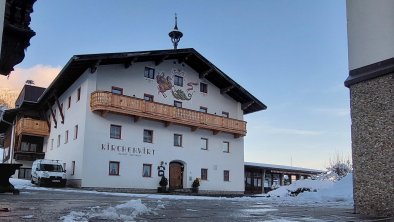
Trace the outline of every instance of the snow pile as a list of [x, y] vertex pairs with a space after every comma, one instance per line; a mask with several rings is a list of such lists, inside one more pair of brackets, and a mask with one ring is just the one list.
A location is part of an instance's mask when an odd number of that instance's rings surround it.
[[[299, 180], [288, 186], [283, 186], [275, 190], [268, 193], [269, 196], [276, 198], [286, 198], [292, 201], [300, 202], [305, 203], [312, 202], [316, 203], [321, 202], [344, 202], [350, 205], [353, 201], [353, 190], [352, 173], [350, 173], [338, 181], [334, 182], [329, 180]], [[291, 194], [298, 189], [303, 189], [301, 188], [306, 188], [310, 190], [310, 192], [302, 192], [297, 195]]]
[[308, 188], [312, 192], [318, 191], [318, 190], [330, 187], [332, 186], [334, 182], [327, 180], [317, 180], [305, 179], [303, 180], [298, 180], [291, 184], [287, 186], [283, 186], [279, 188], [268, 193], [268, 195], [277, 197], [281, 197], [290, 196], [291, 192], [295, 192], [297, 189]]
[[134, 221], [135, 217], [142, 214], [152, 213], [148, 207], [142, 203], [140, 199], [135, 200], [131, 200], [123, 204], [118, 205], [114, 207], [109, 207], [103, 210], [99, 207], [95, 207], [91, 208], [89, 212], [80, 212], [72, 211], [67, 215], [59, 218], [65, 222], [78, 221], [102, 220], [113, 220], [130, 221]]

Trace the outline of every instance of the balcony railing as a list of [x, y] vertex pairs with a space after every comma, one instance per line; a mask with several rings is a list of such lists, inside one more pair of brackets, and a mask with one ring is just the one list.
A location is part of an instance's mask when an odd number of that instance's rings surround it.
[[16, 127], [16, 131], [17, 135], [24, 134], [24, 135], [41, 136], [48, 136], [49, 134], [49, 128], [47, 122], [42, 120], [38, 120], [30, 118], [22, 118], [17, 122]]
[[220, 116], [183, 108], [180, 108], [156, 102], [149, 102], [142, 99], [121, 95], [115, 94], [105, 91], [96, 91], [91, 94], [90, 106], [92, 111], [110, 112], [117, 113], [161, 121], [165, 122], [167, 124], [171, 123], [188, 126], [194, 130], [198, 128], [212, 130], [214, 133], [223, 132], [234, 134], [235, 137], [244, 136], [246, 135], [246, 122], [244, 121], [228, 118]]
[[22, 160], [29, 161], [33, 161], [37, 159], [44, 159], [45, 157], [45, 153], [43, 152], [38, 153], [36, 152], [30, 152], [16, 151], [14, 154], [15, 161], [16, 160]]

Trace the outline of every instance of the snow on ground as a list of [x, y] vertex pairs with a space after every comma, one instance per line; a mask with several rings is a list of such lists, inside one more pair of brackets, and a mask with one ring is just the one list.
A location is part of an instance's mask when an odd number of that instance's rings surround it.
[[[254, 197], [244, 197], [232, 198], [218, 197], [179, 195], [144, 194], [120, 193], [106, 192], [90, 191], [81, 189], [67, 188], [52, 188], [40, 187], [33, 185], [27, 180], [15, 179], [11, 178], [10, 181], [17, 189], [32, 190], [53, 190], [63, 192], [75, 192], [106, 195], [131, 197], [134, 198], [165, 199], [180, 200], [218, 200], [241, 201], [256, 201], [269, 202], [290, 205], [311, 205], [336, 206], [340, 207], [342, 206], [353, 207], [353, 193], [352, 174], [348, 174], [347, 176], [337, 182], [334, 182], [326, 180], [310, 180], [312, 179], [299, 180], [288, 186], [283, 186], [267, 194], [252, 196]], [[305, 192], [301, 193], [297, 196], [290, 196], [288, 191], [294, 191], [299, 188], [308, 188], [313, 192]], [[162, 204], [158, 207], [165, 208]]]
[[85, 212], [80, 212], [72, 211], [67, 215], [59, 218], [65, 222], [79, 221], [102, 220], [113, 220], [130, 221], [134, 221], [135, 217], [139, 215], [144, 214], [154, 213], [152, 210], [142, 203], [140, 199], [135, 200], [131, 200], [125, 203], [104, 209], [98, 206], [96, 207], [92, 207], [89, 211]]
[[[313, 180], [309, 179], [296, 181], [292, 184], [288, 186], [283, 186], [273, 191], [269, 192], [266, 196], [271, 198], [277, 200], [284, 202], [290, 202], [302, 204], [311, 204], [315, 203], [326, 204], [336, 204], [353, 206], [353, 188], [352, 175], [350, 172], [349, 174], [337, 182], [333, 182], [328, 180]], [[309, 188], [312, 192], [303, 192], [295, 196], [290, 196], [291, 192], [296, 190], [299, 188]]]

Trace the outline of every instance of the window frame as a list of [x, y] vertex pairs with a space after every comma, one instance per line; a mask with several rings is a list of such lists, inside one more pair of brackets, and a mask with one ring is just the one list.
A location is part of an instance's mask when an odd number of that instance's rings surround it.
[[74, 138], [72, 139], [76, 140], [78, 137], [78, 125], [75, 125], [74, 128]]
[[61, 147], [60, 146], [61, 141], [60, 143], [61, 140], [61, 136], [62, 135], [58, 134], [57, 147]]
[[[122, 138], [122, 126], [120, 125], [110, 124], [110, 139], [120, 139]], [[120, 130], [119, 134], [119, 138], [118, 137], [114, 137], [117, 135], [112, 135], [112, 130], [113, 126], [115, 128], [119, 128]]]
[[[178, 147], [182, 147], [183, 143], [183, 136], [184, 135], [180, 134], [175, 133], [174, 136], [174, 143], [173, 141], [174, 146]], [[178, 136], [180, 139], [180, 144], [178, 145], [176, 144], [177, 140], [176, 139]]]
[[178, 75], [174, 75], [174, 85], [178, 86], [183, 87], [183, 77]]
[[[175, 100], [174, 101], [174, 106], [178, 108], [184, 108], [182, 106], [182, 102]], [[181, 105], [179, 106], [175, 104], [177, 104]]]
[[[154, 96], [150, 94], [146, 94], [145, 92], [144, 96], [144, 100], [147, 102], [154, 102]], [[148, 98], [150, 99], [145, 99]]]
[[[144, 178], [148, 178], [152, 177], [152, 164], [143, 164], [142, 173], [142, 175]], [[148, 175], [143, 174], [145, 173], [145, 167], [149, 167], [149, 175]]]
[[66, 109], [70, 109], [71, 107], [71, 99], [72, 101], [71, 96], [69, 96], [68, 99], [68, 108]]
[[67, 144], [68, 143], [69, 131], [70, 130], [66, 130], [65, 133], [65, 142], [63, 143]]
[[[226, 153], [230, 153], [230, 142], [228, 141], [223, 141], [222, 146], [223, 144], [223, 152]], [[226, 149], [224, 149], [224, 144], [227, 144]]]
[[[109, 170], [108, 175], [111, 176], [119, 176], [120, 174], [120, 162], [118, 161], [109, 161]], [[117, 168], [117, 172], [114, 174], [115, 173], [111, 173], [111, 164], [116, 164]]]
[[204, 93], [208, 93], [208, 84], [206, 83], [200, 82], [200, 92]]
[[80, 101], [81, 95], [81, 88], [80, 86], [77, 90], [77, 102]]
[[72, 161], [71, 166], [71, 173], [69, 174], [74, 175], [75, 175], [75, 161]]
[[[155, 69], [150, 67], [146, 67], [145, 65], [144, 73], [144, 77], [150, 79], [155, 79]], [[153, 71], [153, 73], [150, 72]]]
[[199, 111], [199, 112], [208, 113], [208, 108], [206, 107], [200, 106]]
[[[208, 180], [208, 169], [206, 168], [201, 168], [201, 175], [200, 176], [201, 180]], [[206, 171], [205, 172], [205, 173], [202, 172]]]
[[208, 138], [201, 137], [200, 142], [201, 142], [200, 145], [202, 145], [202, 141], [205, 140], [205, 149], [204, 148], [200, 146], [201, 150], [209, 150], [208, 149]]
[[230, 171], [228, 170], [224, 170], [223, 173], [223, 181], [228, 182], [230, 181]]
[[[119, 95], [123, 95], [123, 88], [118, 87], [114, 86], [112, 86], [111, 89], [111, 93], [114, 94]], [[115, 92], [117, 91], [121, 92], [119, 93]]]
[[[153, 130], [148, 129], [144, 129], [143, 134], [143, 142], [146, 143], [153, 143]], [[146, 140], [146, 138], [149, 139], [149, 137], [146, 137], [145, 134], [146, 132], [151, 134], [147, 136], [150, 136], [150, 141], [148, 140]]]

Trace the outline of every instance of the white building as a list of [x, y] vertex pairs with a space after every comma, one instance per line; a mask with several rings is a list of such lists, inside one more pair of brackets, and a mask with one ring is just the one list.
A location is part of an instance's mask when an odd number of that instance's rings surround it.
[[[75, 186], [90, 188], [119, 188], [143, 190], [157, 189], [162, 174], [169, 179], [169, 187], [174, 189], [191, 188], [193, 180], [197, 177], [201, 179], [200, 191], [213, 192], [244, 193], [244, 145], [243, 138], [246, 134], [246, 125], [242, 115], [266, 109], [266, 106], [206, 59], [194, 49], [179, 49], [141, 52], [83, 55], [73, 56], [56, 78], [35, 102], [20, 101], [19, 108], [8, 111], [8, 121], [14, 121], [14, 127], [10, 136], [8, 161], [12, 160], [23, 164], [28, 169], [32, 159], [25, 161], [14, 154], [45, 152], [45, 159], [59, 159], [65, 163], [69, 183]], [[42, 139], [42, 151], [30, 141], [37, 136]], [[26, 109], [35, 110], [35, 114], [23, 114]]]

